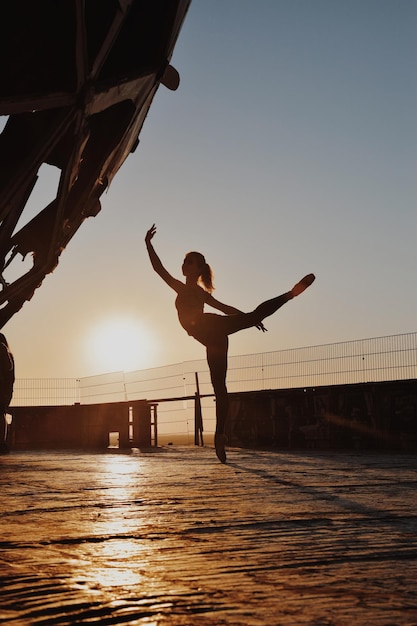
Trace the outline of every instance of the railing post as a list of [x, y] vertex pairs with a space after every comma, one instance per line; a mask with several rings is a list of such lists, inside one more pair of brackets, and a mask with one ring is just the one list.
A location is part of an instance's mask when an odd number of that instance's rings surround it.
[[[157, 408], [158, 404], [156, 403], [151, 403], [150, 407], [151, 417], [151, 446], [156, 447], [158, 447], [158, 423]], [[152, 426], [153, 428], [153, 434], [152, 431]]]
[[201, 403], [200, 392], [199, 387], [198, 374], [199, 373], [195, 372], [196, 388], [195, 396], [194, 425], [194, 445], [199, 446], [201, 440], [201, 446], [204, 446], [203, 437], [203, 425]]

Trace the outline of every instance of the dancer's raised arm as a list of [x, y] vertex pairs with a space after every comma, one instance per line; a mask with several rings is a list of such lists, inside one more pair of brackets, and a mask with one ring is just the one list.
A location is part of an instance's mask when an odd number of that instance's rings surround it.
[[145, 237], [145, 241], [150, 260], [153, 268], [158, 275], [173, 289], [178, 292], [179, 288], [183, 287], [183, 283], [177, 279], [176, 279], [166, 270], [161, 261], [159, 257], [156, 253], [154, 249], [153, 245], [151, 241], [156, 233], [156, 227], [154, 223], [151, 228], [147, 232]]

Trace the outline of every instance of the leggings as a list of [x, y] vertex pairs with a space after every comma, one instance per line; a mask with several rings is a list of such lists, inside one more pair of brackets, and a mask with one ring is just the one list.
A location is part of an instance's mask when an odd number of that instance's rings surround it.
[[224, 316], [210, 313], [204, 313], [198, 327], [194, 328], [191, 335], [206, 347], [207, 360], [216, 401], [216, 434], [224, 433], [228, 412], [228, 396], [226, 382], [228, 347], [228, 336], [243, 329], [257, 326], [267, 317], [274, 313], [293, 297], [291, 291], [262, 303], [252, 312]]

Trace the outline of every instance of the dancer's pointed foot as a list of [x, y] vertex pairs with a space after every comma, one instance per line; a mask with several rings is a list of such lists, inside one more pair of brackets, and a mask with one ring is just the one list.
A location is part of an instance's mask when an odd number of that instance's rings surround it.
[[215, 446], [216, 454], [221, 463], [226, 463], [226, 456], [225, 447], [227, 439], [225, 434], [221, 433], [217, 434], [215, 434]]
[[308, 274], [303, 278], [292, 288], [291, 292], [293, 296], [294, 297], [299, 295], [313, 283], [315, 279], [315, 275], [313, 274]]

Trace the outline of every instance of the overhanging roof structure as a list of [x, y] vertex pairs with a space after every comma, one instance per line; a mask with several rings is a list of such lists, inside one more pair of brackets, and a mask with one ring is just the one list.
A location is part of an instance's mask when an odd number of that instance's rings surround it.
[[[60, 255], [85, 219], [100, 212], [100, 197], [128, 156], [137, 146], [141, 129], [160, 83], [175, 90], [179, 83], [178, 73], [168, 64], [191, 0], [12, 0], [2, 9], [2, 25], [0, 79], [0, 116], [6, 116], [7, 121], [0, 136], [0, 262], [2, 266], [0, 293], [0, 328], [30, 299], [47, 274], [55, 269]], [[25, 208], [36, 184], [40, 167], [46, 163], [59, 169], [59, 183], [56, 196], [48, 206], [40, 208], [34, 217], [25, 221]], [[14, 269], [15, 259], [32, 255], [33, 265], [18, 276]]]

